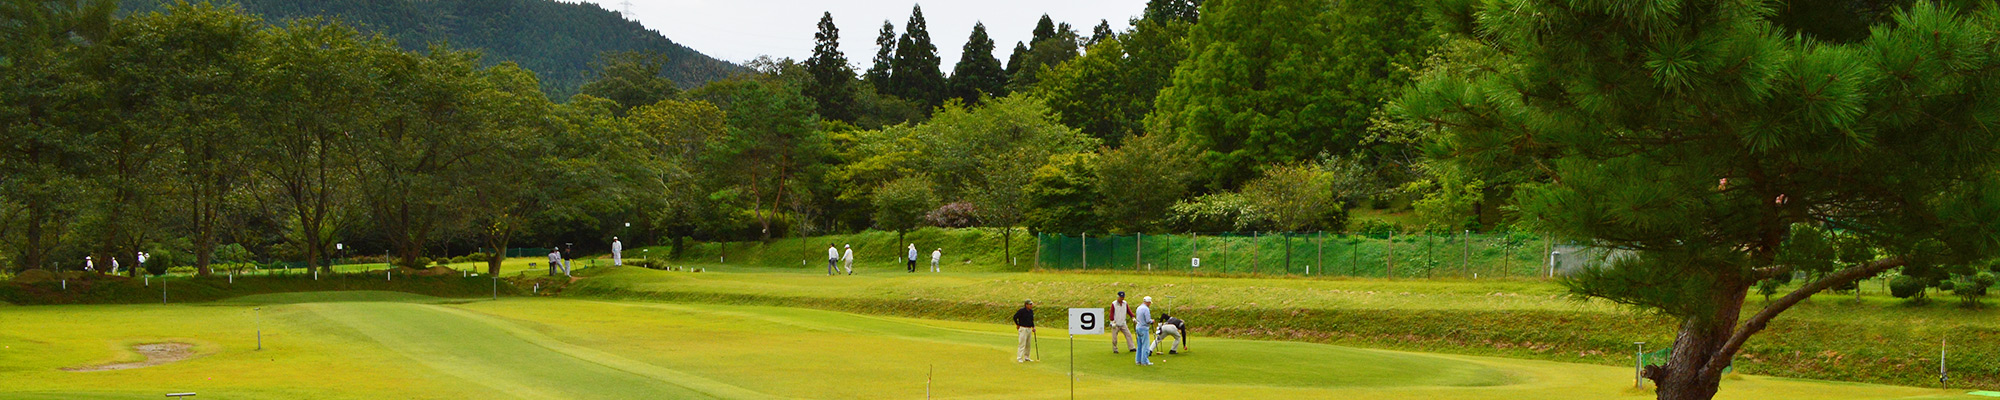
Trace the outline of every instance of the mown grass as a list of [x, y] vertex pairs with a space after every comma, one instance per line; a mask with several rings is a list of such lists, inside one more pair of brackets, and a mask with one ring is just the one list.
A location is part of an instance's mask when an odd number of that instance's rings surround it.
[[[1673, 321], [1605, 303], [1572, 300], [1557, 284], [1528, 280], [1395, 281], [1372, 279], [1221, 278], [1121, 273], [907, 273], [884, 267], [856, 276], [831, 277], [785, 269], [717, 267], [700, 274], [617, 268], [579, 282], [565, 294], [617, 299], [801, 307], [885, 315], [999, 323], [1026, 297], [1053, 308], [1106, 306], [1115, 291], [1126, 291], [1134, 298], [1153, 296], [1163, 311], [1183, 313], [1201, 335], [1291, 340], [1407, 350], [1499, 356], [1612, 365], [1631, 365], [1634, 342], [1648, 342], [1651, 350], [1673, 341]], [[1871, 294], [1857, 304], [1848, 295], [1828, 295], [1815, 298], [1779, 319], [1747, 345], [1737, 361], [1738, 372], [1779, 376], [1909, 385], [1936, 385], [1937, 339], [1950, 336], [1955, 357], [1948, 360], [1955, 384], [1973, 387], [2000, 387], [2000, 362], [1989, 355], [2000, 354], [2000, 323], [1991, 311], [1945, 307], [1915, 308]]]
[[[518, 298], [455, 304], [400, 294], [327, 294], [329, 300], [377, 299], [390, 302], [304, 302], [317, 294], [240, 299], [203, 305], [103, 305], [17, 307], [0, 315], [0, 398], [155, 398], [167, 392], [197, 392], [204, 398], [438, 398], [911, 398], [926, 397], [1058, 399], [1070, 397], [1068, 338], [1055, 328], [1041, 330], [1042, 363], [1014, 364], [1012, 328], [996, 322], [959, 322], [870, 316], [795, 308]], [[1628, 390], [1629, 368], [1349, 348], [1308, 343], [1196, 338], [1194, 352], [1157, 357], [1158, 367], [1131, 366], [1131, 355], [1106, 353], [1100, 336], [1076, 340], [1077, 397], [1178, 398], [1194, 394], [1218, 398], [1491, 399], [1545, 398], [1623, 399], [1643, 396]], [[1751, 376], [1725, 381], [1720, 399], [1955, 398], [1935, 389], [1802, 381]], [[60, 371], [62, 367], [132, 360], [128, 345], [160, 341], [192, 342], [203, 357], [147, 368], [89, 373]], [[264, 350], [255, 350], [255, 331], [264, 330]]]

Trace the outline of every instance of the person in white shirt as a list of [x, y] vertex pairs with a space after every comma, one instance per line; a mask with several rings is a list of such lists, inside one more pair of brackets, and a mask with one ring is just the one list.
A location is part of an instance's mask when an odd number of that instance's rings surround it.
[[839, 249], [833, 244], [829, 242], [828, 255], [828, 268], [827, 272], [829, 276], [836, 275], [838, 264], [841, 259]]
[[936, 248], [931, 255], [931, 272], [941, 272], [939, 264], [942, 255], [941, 248]]
[[1149, 360], [1149, 354], [1152, 350], [1149, 344], [1149, 336], [1148, 325], [1151, 320], [1151, 313], [1150, 306], [1152, 298], [1148, 296], [1143, 298], [1143, 303], [1137, 308], [1133, 322], [1133, 331], [1137, 333], [1137, 342], [1140, 348], [1135, 350], [1137, 364], [1144, 366], [1154, 365]]
[[615, 236], [611, 246], [611, 250], [614, 260], [614, 266], [622, 266], [622, 243]]
[[914, 273], [918, 257], [918, 252], [913, 243], [908, 245], [907, 252], [907, 257], [905, 257], [907, 273]]
[[561, 254], [559, 250], [552, 249], [548, 256], [549, 262], [549, 275], [552, 276], [556, 275], [557, 271], [561, 266]]
[[1125, 340], [1127, 351], [1135, 351], [1133, 332], [1127, 326], [1132, 317], [1132, 310], [1125, 299], [1126, 293], [1121, 291], [1117, 293], [1117, 299], [1111, 303], [1111, 308], [1106, 312], [1112, 340], [1113, 354], [1119, 353], [1118, 346], [1121, 333]]
[[842, 259], [845, 269], [848, 275], [853, 275], [853, 270], [852, 265], [854, 261], [854, 257], [851, 244], [847, 245], [844, 245], [845, 249]]

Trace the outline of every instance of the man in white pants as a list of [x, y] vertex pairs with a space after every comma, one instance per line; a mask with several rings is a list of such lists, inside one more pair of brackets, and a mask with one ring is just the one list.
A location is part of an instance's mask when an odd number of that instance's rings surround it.
[[1117, 299], [1111, 303], [1111, 307], [1106, 313], [1114, 354], [1120, 353], [1118, 345], [1121, 333], [1125, 340], [1127, 351], [1136, 351], [1133, 342], [1135, 338], [1131, 330], [1127, 326], [1132, 317], [1132, 310], [1125, 299], [1126, 293], [1121, 291], [1117, 293]]
[[614, 258], [614, 266], [622, 266], [622, 243], [615, 236], [611, 246], [611, 251]]
[[941, 248], [936, 248], [931, 255], [931, 272], [941, 272], [939, 265], [942, 254], [941, 252]]
[[853, 270], [852, 266], [854, 259], [853, 250], [852, 252], [851, 244], [847, 245], [844, 245], [845, 249], [842, 259], [845, 269], [848, 275], [853, 275]]
[[1181, 348], [1185, 348], [1187, 339], [1185, 321], [1163, 313], [1162, 320], [1157, 325], [1157, 332], [1154, 336], [1152, 343], [1148, 346], [1149, 351], [1157, 354], [1157, 345], [1167, 337], [1172, 336], [1175, 341], [1174, 345], [1167, 354], [1178, 354], [1177, 350]]
[[838, 248], [833, 244], [829, 242], [828, 255], [828, 275], [831, 276], [836, 274], [838, 265], [840, 258], [840, 253]]
[[1011, 317], [1018, 332], [1017, 363], [1035, 361], [1030, 355], [1031, 348], [1035, 333], [1035, 327], [1033, 307], [1034, 303], [1030, 300], [1024, 302], [1022, 307]]
[[552, 249], [548, 256], [550, 272], [550, 276], [554, 276], [561, 267], [561, 255], [559, 249]]

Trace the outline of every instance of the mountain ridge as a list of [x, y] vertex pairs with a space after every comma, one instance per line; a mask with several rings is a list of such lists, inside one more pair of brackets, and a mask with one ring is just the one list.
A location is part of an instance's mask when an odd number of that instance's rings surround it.
[[[536, 72], [542, 81], [544, 91], [559, 99], [571, 95], [594, 76], [591, 65], [600, 53], [619, 51], [656, 51], [667, 56], [669, 63], [661, 73], [685, 89], [748, 70], [740, 65], [719, 60], [677, 43], [659, 33], [602, 6], [586, 2], [573, 3], [549, 0], [232, 0], [216, 4], [238, 4], [246, 12], [274, 22], [322, 16], [349, 24], [365, 31], [383, 34], [407, 49], [420, 50], [434, 43], [447, 43], [456, 48], [481, 49], [488, 65], [511, 61]], [[178, 0], [124, 0], [122, 7], [126, 13], [158, 11]]]

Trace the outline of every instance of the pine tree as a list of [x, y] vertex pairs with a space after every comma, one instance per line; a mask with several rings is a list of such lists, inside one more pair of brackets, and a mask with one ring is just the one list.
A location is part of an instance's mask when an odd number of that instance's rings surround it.
[[1023, 43], [1017, 41], [1016, 45], [1010, 54], [1005, 67], [1005, 71], [1010, 79], [1019, 72], [1024, 64], [1028, 62], [1030, 52], [1027, 46]]
[[855, 77], [846, 57], [839, 49], [839, 31], [832, 19], [830, 12], [825, 12], [818, 24], [819, 31], [815, 35], [815, 45], [812, 56], [803, 63], [811, 77], [803, 89], [805, 95], [813, 99], [817, 106], [818, 113], [824, 118], [843, 121], [851, 121], [853, 117], [852, 107], [854, 103], [850, 86]]
[[891, 86], [894, 94], [924, 104], [928, 107], [937, 105], [945, 95], [945, 81], [941, 68], [941, 61], [928, 33], [927, 25], [920, 6], [915, 6], [902, 37], [898, 40], [892, 65]]
[[981, 94], [997, 97], [1004, 97], [1007, 75], [998, 59], [993, 56], [995, 45], [988, 35], [983, 23], [976, 23], [968, 40], [962, 49], [961, 60], [955, 65], [953, 73], [950, 79], [951, 95], [962, 100], [969, 105], [977, 103]]
[[872, 66], [865, 72], [865, 80], [872, 84], [878, 93], [894, 93], [890, 88], [893, 69], [894, 54], [896, 50], [897, 38], [892, 22], [885, 20], [875, 42], [878, 47], [878, 51], [874, 57]]
[[1094, 45], [1114, 36], [1115, 34], [1107, 20], [1100, 20], [1100, 24], [1093, 28], [1093, 33], [1086, 45]]
[[1009, 89], [1015, 91], [1026, 91], [1039, 81], [1039, 74], [1045, 69], [1054, 67], [1077, 56], [1081, 47], [1081, 38], [1069, 23], [1054, 24], [1045, 14], [1035, 30], [1035, 41], [1030, 44], [1025, 62], [1019, 66], [1019, 70], [1010, 75]]
[[[1442, 163], [1483, 174], [1533, 173], [1536, 177], [1513, 188], [1512, 207], [1520, 226], [1618, 252], [1610, 266], [1580, 269], [1561, 281], [1572, 293], [1640, 308], [1680, 322], [1665, 365], [1645, 368], [1641, 375], [1655, 382], [1659, 400], [1713, 399], [1725, 372], [1749, 340], [1790, 308], [1818, 293], [1891, 271], [1920, 277], [1993, 259], [2000, 206], [2000, 134], [1989, 122], [1999, 111], [2000, 52], [1994, 48], [1996, 12], [1963, 15], [1932, 2], [1917, 2], [1859, 40], [1843, 43], [1787, 31], [1770, 20], [1766, 2], [1724, 0], [1623, 2], [1524, 1], [1460, 2], [1438, 6], [1453, 46], [1387, 109], [1412, 128]], [[1789, 293], [1752, 311], [1744, 298], [1759, 281], [1796, 276], [1810, 277]]]

